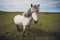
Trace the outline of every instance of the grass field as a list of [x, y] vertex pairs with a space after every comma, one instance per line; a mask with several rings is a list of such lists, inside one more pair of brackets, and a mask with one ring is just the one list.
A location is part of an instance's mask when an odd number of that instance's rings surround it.
[[[41, 12], [38, 16], [38, 18], [39, 20], [37, 24], [34, 24], [33, 20], [30, 28], [30, 33], [31, 34], [27, 35], [27, 30], [25, 35], [27, 36], [24, 38], [23, 39], [22, 32], [18, 32], [16, 28], [16, 25], [15, 25], [13, 20], [14, 16], [18, 14], [22, 14], [22, 12], [0, 12], [0, 40], [60, 40], [60, 14], [56, 12], [57, 13], [49, 12]], [[22, 31], [22, 24], [20, 28], [21, 28]]]

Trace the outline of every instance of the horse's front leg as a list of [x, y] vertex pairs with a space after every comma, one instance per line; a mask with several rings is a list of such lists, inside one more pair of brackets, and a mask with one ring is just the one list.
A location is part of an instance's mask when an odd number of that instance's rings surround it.
[[23, 27], [23, 37], [25, 37], [26, 26], [24, 24]]
[[28, 35], [30, 32], [30, 25], [28, 25]]

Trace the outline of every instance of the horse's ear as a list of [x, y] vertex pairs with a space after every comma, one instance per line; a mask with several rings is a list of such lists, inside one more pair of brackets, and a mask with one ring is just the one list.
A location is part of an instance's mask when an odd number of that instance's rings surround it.
[[38, 8], [40, 5], [41, 4], [38, 4]]
[[31, 4], [31, 8], [33, 5], [34, 4]]

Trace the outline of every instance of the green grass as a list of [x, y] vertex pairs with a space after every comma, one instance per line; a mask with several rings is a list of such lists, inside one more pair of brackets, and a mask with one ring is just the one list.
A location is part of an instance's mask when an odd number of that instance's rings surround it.
[[[4, 40], [56, 40], [58, 39], [54, 36], [51, 36], [46, 33], [46, 32], [51, 33], [52, 31], [52, 33], [56, 32], [60, 32], [60, 14], [58, 13], [54, 13], [50, 12], [52, 13], [47, 12], [49, 13], [43, 12], [41, 12], [38, 16], [39, 21], [38, 22], [37, 24], [34, 24], [33, 20], [30, 28], [31, 30], [29, 35], [28, 36], [26, 31], [26, 37], [24, 39], [22, 35], [24, 33], [22, 32], [18, 32], [16, 28], [16, 25], [15, 25], [13, 20], [14, 16], [19, 14], [20, 15], [23, 13], [21, 12], [9, 12], [11, 13], [7, 12], [0, 12], [0, 39], [3, 39], [4, 37]], [[22, 26], [21, 24], [21, 28], [22, 30]], [[6, 36], [6, 37], [5, 38], [5, 36]]]

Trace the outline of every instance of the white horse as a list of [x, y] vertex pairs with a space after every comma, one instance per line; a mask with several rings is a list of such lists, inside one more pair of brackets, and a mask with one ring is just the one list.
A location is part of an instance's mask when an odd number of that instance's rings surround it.
[[36, 24], [38, 21], [38, 17], [37, 16], [39, 12], [39, 4], [37, 5], [32, 5], [31, 3], [31, 8], [26, 12], [25, 12], [21, 15], [16, 15], [14, 18], [14, 22], [16, 25], [18, 31], [20, 31], [20, 28], [19, 27], [21, 23], [23, 26], [23, 37], [25, 33], [25, 30], [28, 26], [28, 34], [29, 32], [29, 28], [32, 21], [32, 18]]

